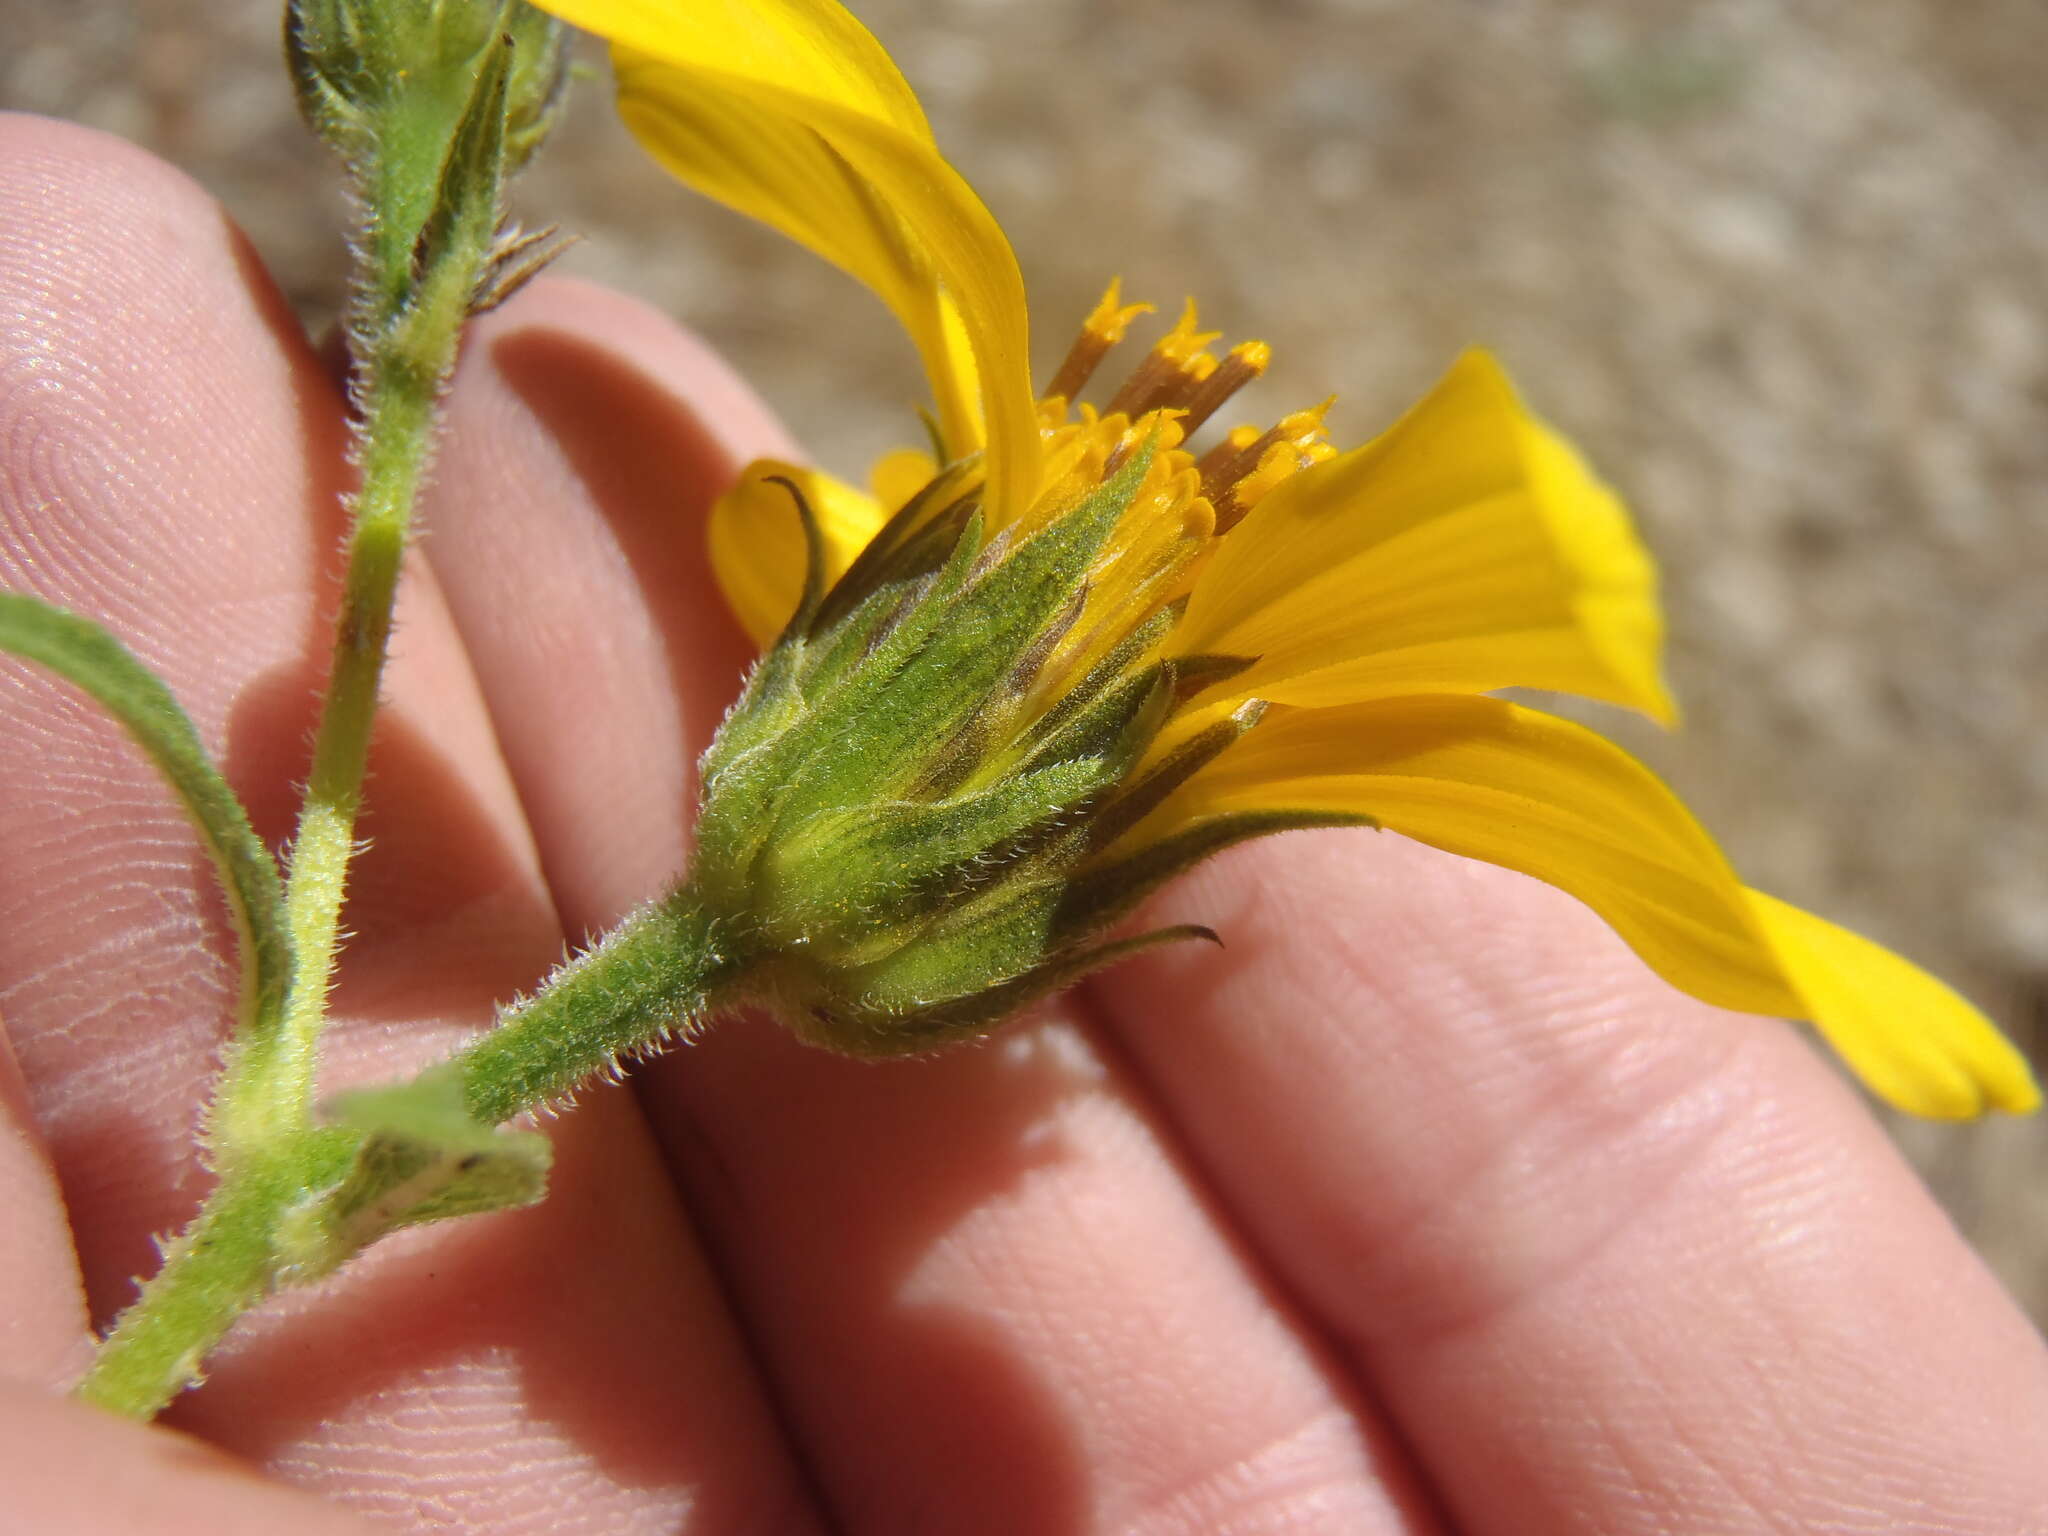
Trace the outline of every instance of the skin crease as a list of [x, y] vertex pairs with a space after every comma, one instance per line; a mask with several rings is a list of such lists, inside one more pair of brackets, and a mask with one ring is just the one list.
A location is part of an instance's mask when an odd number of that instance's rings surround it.
[[[1832, 1070], [1789, 1028], [1697, 1006], [1657, 983], [1589, 913], [1538, 884], [1372, 833], [1302, 834], [1234, 852], [1162, 895], [1155, 916], [1215, 925], [1228, 948], [1188, 947], [1124, 965], [982, 1050], [874, 1067], [807, 1052], [756, 1020], [731, 1020], [555, 1122], [559, 1175], [545, 1206], [393, 1239], [337, 1281], [250, 1318], [159, 1430], [122, 1424], [50, 1397], [202, 1188], [189, 1134], [231, 992], [222, 919], [189, 834], [117, 732], [56, 683], [0, 662], [0, 1133], [1, 1479], [9, 1515], [39, 1533], [410, 1530], [496, 1532], [2022, 1532], [2048, 1507], [2048, 1355]], [[626, 298], [547, 280], [480, 325], [458, 381], [388, 679], [328, 1082], [392, 1077], [442, 1052], [579, 937], [657, 891], [684, 860], [690, 769], [747, 658], [701, 559], [703, 506], [748, 455], [789, 451], [783, 432], [702, 346]], [[0, 581], [96, 613], [166, 675], [273, 841], [285, 834], [320, 665], [342, 474], [339, 394], [218, 208], [179, 174], [104, 136], [25, 118], [0, 118]]]

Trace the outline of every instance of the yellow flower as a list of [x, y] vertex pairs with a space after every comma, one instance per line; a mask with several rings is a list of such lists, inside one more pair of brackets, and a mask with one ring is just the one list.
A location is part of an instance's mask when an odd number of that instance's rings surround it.
[[[914, 95], [873, 37], [831, 0], [545, 0], [544, 9], [612, 40], [622, 115], [653, 156], [689, 185], [780, 230], [863, 281], [893, 310], [920, 351], [934, 390], [942, 460], [904, 453], [883, 461], [870, 496], [799, 465], [757, 464], [716, 510], [714, 565], [741, 621], [766, 646], [798, 610], [810, 550], [829, 580], [844, 575], [886, 525], [894, 548], [945, 514], [976, 510], [988, 560], [1027, 544], [1122, 469], [1139, 476], [1071, 602], [1032, 652], [1030, 676], [975, 717], [975, 758], [945, 783], [972, 789], [1041, 763], [1049, 730], [1118, 684], [1162, 677], [1138, 753], [1111, 793], [1089, 802], [1105, 829], [1067, 879], [1125, 893], [1253, 831], [1363, 822], [1535, 876], [1589, 903], [1663, 976], [1692, 995], [1735, 1009], [1810, 1019], [1873, 1091], [1910, 1112], [1949, 1117], [2034, 1108], [2040, 1098], [2023, 1059], [1978, 1012], [1941, 983], [1879, 947], [1743, 885], [1705, 832], [1652, 773], [1583, 727], [1488, 695], [1510, 685], [1577, 693], [1669, 719], [1653, 568], [1619, 503], [1566, 442], [1526, 412], [1492, 359], [1468, 353], [1404, 419], [1366, 446], [1338, 454], [1323, 438], [1319, 409], [1231, 431], [1198, 459], [1180, 445], [1267, 361], [1262, 343], [1213, 354], [1191, 308], [1099, 411], [1075, 399], [1137, 312], [1111, 286], [1041, 401], [1026, 376], [1026, 309], [1015, 257], [985, 207], [939, 153]], [[1119, 893], [1090, 910], [1105, 920], [1128, 904]]]

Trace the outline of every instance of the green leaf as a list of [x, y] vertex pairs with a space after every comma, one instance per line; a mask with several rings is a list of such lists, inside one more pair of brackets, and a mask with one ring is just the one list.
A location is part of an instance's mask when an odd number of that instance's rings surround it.
[[275, 863], [251, 826], [242, 804], [208, 757], [196, 731], [164, 683], [105, 629], [91, 620], [22, 594], [0, 592], [0, 648], [41, 664], [88, 694], [121, 724], [150, 757], [182, 801], [212, 859], [240, 938], [244, 988], [241, 1017], [244, 1034], [267, 1026], [279, 1016], [292, 974], [293, 950], [283, 918], [281, 885]]
[[353, 1166], [339, 1183], [291, 1213], [280, 1226], [278, 1242], [286, 1274], [301, 1281], [324, 1275], [390, 1231], [435, 1220], [533, 1204], [543, 1198], [553, 1151], [547, 1137], [531, 1131], [500, 1131], [476, 1119], [466, 1107], [463, 1071], [448, 1063], [404, 1084], [341, 1095], [328, 1109], [332, 1123], [362, 1135]]
[[423, 222], [414, 249], [414, 275], [422, 290], [427, 289], [443, 269], [457, 274], [466, 284], [487, 259], [498, 223], [504, 177], [507, 94], [512, 76], [515, 48], [509, 35], [492, 41], [483, 49], [471, 87], [449, 137], [429, 215]]

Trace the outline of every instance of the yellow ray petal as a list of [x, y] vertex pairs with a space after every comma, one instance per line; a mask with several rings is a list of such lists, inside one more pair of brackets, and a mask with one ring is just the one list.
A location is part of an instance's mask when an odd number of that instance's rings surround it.
[[772, 642], [793, 614], [802, 591], [807, 553], [801, 522], [788, 487], [770, 479], [786, 479], [797, 485], [816, 515], [823, 536], [827, 582], [837, 579], [881, 526], [887, 515], [874, 498], [821, 471], [776, 460], [758, 460], [748, 466], [735, 486], [714, 504], [708, 525], [712, 568], [729, 606], [758, 647]]
[[990, 515], [997, 520], [1028, 504], [1036, 485], [1037, 425], [1028, 374], [1025, 299], [1014, 256], [987, 209], [936, 150], [916, 99], [874, 39], [841, 7], [818, 0], [718, 0], [552, 0], [543, 8], [613, 40], [622, 117], [657, 161], [694, 188], [775, 228], [841, 267], [876, 292], [912, 336], [930, 379], [948, 449], [956, 456], [987, 448], [991, 462]]
[[1369, 815], [1385, 827], [1455, 853], [1522, 871], [1563, 889], [1591, 906], [1662, 976], [1699, 998], [1738, 1010], [1812, 1019], [1876, 1093], [1916, 1113], [1951, 1115], [2033, 1107], [2033, 1091], [2024, 1064], [1981, 1015], [1935, 980], [1877, 946], [1743, 887], [1706, 833], [1658, 778], [1618, 748], [1582, 726], [1496, 699], [1468, 695], [1401, 698], [1330, 709], [1275, 709], [1246, 737], [1197, 774], [1130, 836], [1135, 842], [1230, 812], [1283, 810]]
[[1970, 1118], [1990, 1107], [2019, 1114], [2037, 1109], [2042, 1098], [2024, 1057], [1981, 1013], [1936, 978], [1868, 940], [1760, 892], [1749, 891], [1750, 901], [1789, 978], [1808, 1004], [1810, 1017], [1836, 1050], [1880, 1097], [1910, 1113], [1939, 1118]]
[[1485, 353], [1471, 352], [1403, 420], [1372, 443], [1284, 479], [1221, 542], [1195, 583], [1187, 615], [1170, 643], [1176, 653], [1259, 657], [1254, 666], [1230, 681], [1230, 695], [1304, 705], [1332, 705], [1405, 693], [1481, 691], [1516, 685], [1567, 691], [1631, 706], [1666, 721], [1674, 714], [1658, 670], [1662, 631], [1653, 566], [1617, 500], [1562, 439], [1522, 410], [1503, 372]]
[[885, 511], [892, 512], [902, 507], [932, 480], [940, 468], [929, 452], [918, 449], [898, 448], [885, 453], [870, 469], [869, 489]]
[[701, 65], [766, 84], [775, 84], [889, 123], [930, 143], [931, 132], [916, 96], [875, 38], [842, 6], [810, 0], [541, 0], [538, 8], [622, 47], [685, 65]]

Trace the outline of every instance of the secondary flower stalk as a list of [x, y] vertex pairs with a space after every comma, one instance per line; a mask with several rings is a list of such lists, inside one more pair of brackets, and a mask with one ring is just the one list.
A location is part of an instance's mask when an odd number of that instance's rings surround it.
[[[518, 0], [435, 0], [395, 7], [368, 0], [301, 0], [287, 8], [286, 45], [304, 111], [344, 162], [362, 217], [347, 328], [356, 414], [352, 441], [358, 465], [331, 667], [281, 901], [235, 887], [239, 922], [273, 942], [250, 945], [251, 1003], [228, 1044], [203, 1136], [217, 1183], [191, 1224], [163, 1244], [164, 1263], [104, 1340], [77, 1393], [116, 1412], [147, 1419], [196, 1378], [203, 1357], [239, 1314], [282, 1285], [326, 1271], [366, 1240], [407, 1221], [531, 1202], [543, 1189], [548, 1146], [534, 1135], [487, 1136], [464, 1124], [437, 1140], [397, 1137], [373, 1118], [327, 1125], [315, 1107], [320, 1046], [372, 726], [409, 526], [438, 425], [439, 403], [468, 316], [512, 291], [551, 251], [501, 224], [504, 184], [546, 136], [564, 81], [560, 26]], [[240, 831], [254, 841], [230, 789], [214, 774], [218, 817], [234, 806]], [[395, 1179], [411, 1181], [405, 1205], [376, 1204]], [[167, 710], [152, 704], [140, 713], [161, 723]]]

